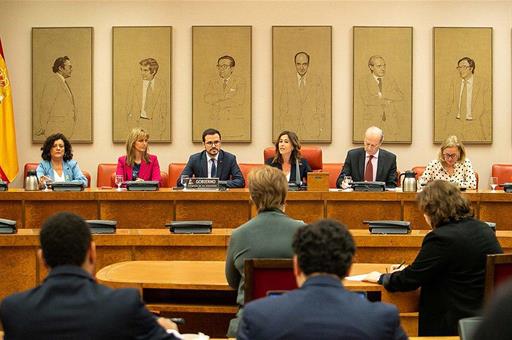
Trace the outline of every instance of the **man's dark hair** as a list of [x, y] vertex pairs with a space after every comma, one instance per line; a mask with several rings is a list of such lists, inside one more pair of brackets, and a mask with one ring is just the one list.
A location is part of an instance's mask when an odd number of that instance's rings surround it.
[[220, 61], [224, 59], [225, 59], [229, 60], [231, 64], [230, 66], [233, 67], [235, 66], [235, 62], [234, 58], [228, 55], [224, 55], [226, 56], [222, 56], [218, 59], [217, 63], [218, 65]]
[[333, 219], [324, 219], [302, 227], [295, 233], [292, 246], [294, 251], [298, 258], [298, 264], [303, 273], [307, 276], [316, 273], [321, 273], [334, 274], [341, 278], [345, 277], [351, 265], [356, 248], [352, 236], [346, 226]]
[[42, 152], [41, 156], [43, 160], [50, 161], [51, 159], [51, 155], [50, 151], [55, 141], [61, 139], [64, 143], [64, 148], [65, 148], [64, 152], [63, 161], [70, 161], [73, 157], [72, 148], [71, 144], [65, 136], [61, 133], [55, 133], [57, 134], [50, 135], [45, 141], [41, 148]]
[[54, 62], [52, 69], [54, 73], [56, 73], [58, 72], [60, 67], [64, 67], [65, 62], [71, 59], [67, 56], [62, 56], [64, 57], [58, 57]]
[[308, 65], [310, 61], [310, 57], [308, 53], [301, 51], [295, 54], [297, 55], [294, 56], [294, 60], [295, 64], [297, 61], [297, 57], [302, 54], [306, 56], [307, 57]]
[[159, 65], [157, 61], [153, 58], [145, 58], [147, 59], [143, 59], [138, 63], [142, 66], [146, 66], [149, 67], [150, 73], [154, 76], [155, 76], [159, 68]]
[[472, 69], [472, 73], [474, 74], [475, 68], [476, 67], [475, 64], [474, 60], [468, 57], [463, 57], [457, 62], [457, 66], [463, 61], [467, 61], [469, 65]]
[[221, 133], [217, 130], [213, 128], [209, 128], [205, 130], [204, 131], [202, 134], [202, 139], [203, 143], [205, 142], [205, 138], [207, 135], [211, 135], [218, 134], [220, 139], [221, 139]]
[[91, 242], [91, 235], [88, 224], [79, 216], [68, 212], [62, 212], [48, 218], [43, 224], [40, 234], [40, 240], [43, 256], [48, 266], [52, 268], [62, 265], [71, 265], [80, 266], [84, 263], [89, 246]]

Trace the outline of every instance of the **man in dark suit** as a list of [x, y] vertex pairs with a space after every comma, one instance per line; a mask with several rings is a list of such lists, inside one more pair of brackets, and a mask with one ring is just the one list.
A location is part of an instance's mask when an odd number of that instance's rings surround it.
[[333, 220], [322, 220], [313, 224], [302, 227], [294, 235], [293, 246], [294, 255], [293, 260], [295, 277], [300, 288], [279, 296], [273, 296], [253, 301], [246, 305], [238, 331], [237, 339], [265, 340], [278, 339], [350, 339], [354, 340], [363, 339], [383, 340], [388, 339], [408, 339], [400, 326], [398, 309], [394, 306], [377, 302], [373, 303], [356, 293], [348, 291], [343, 287], [341, 280], [349, 271], [355, 251], [355, 246], [352, 236], [346, 227]]
[[337, 188], [345, 188], [344, 180], [346, 176], [351, 176], [353, 181], [378, 181], [385, 182], [386, 186], [394, 188], [396, 185], [396, 173], [397, 169], [396, 162], [396, 155], [380, 148], [384, 138], [382, 130], [378, 127], [372, 126], [366, 130], [364, 140], [364, 147], [353, 149], [349, 151], [345, 160], [343, 168], [337, 180]]
[[116, 339], [177, 339], [176, 325], [168, 319], [161, 318], [157, 320], [145, 307], [136, 289], [122, 289], [116, 290], [97, 284], [93, 276], [96, 257], [96, 249], [86, 222], [78, 216], [71, 213], [62, 212], [45, 220], [40, 235], [41, 248], [37, 254], [49, 269], [49, 274], [41, 285], [28, 291], [15, 294], [5, 298], [0, 305], [0, 316], [5, 334], [5, 339]]
[[205, 150], [199, 153], [193, 154], [189, 159], [185, 167], [177, 181], [177, 186], [182, 186], [181, 181], [181, 176], [185, 175], [190, 177], [219, 178], [220, 181], [226, 181], [226, 186], [230, 188], [243, 188], [245, 184], [244, 178], [236, 160], [236, 156], [221, 149], [221, 135], [218, 130], [210, 128], [205, 130], [202, 135], [202, 138]]

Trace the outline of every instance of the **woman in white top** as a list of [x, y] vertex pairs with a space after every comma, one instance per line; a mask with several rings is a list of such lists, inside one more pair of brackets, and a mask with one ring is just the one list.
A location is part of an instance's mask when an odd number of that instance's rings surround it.
[[476, 189], [477, 186], [475, 173], [470, 160], [466, 158], [466, 153], [465, 148], [462, 142], [460, 142], [456, 136], [449, 136], [442, 144], [438, 155], [438, 159], [432, 160], [427, 166], [420, 179], [419, 178], [420, 185], [425, 185], [430, 182], [436, 180], [443, 180], [451, 182], [462, 188], [472, 189]]

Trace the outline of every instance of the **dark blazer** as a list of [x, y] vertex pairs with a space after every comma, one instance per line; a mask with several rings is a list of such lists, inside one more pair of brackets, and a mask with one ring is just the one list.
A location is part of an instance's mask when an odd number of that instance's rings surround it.
[[115, 290], [96, 283], [93, 277], [79, 267], [66, 265], [54, 268], [41, 285], [33, 289], [6, 297], [0, 305], [0, 315], [5, 334], [4, 340], [15, 339], [88, 339], [92, 340], [125, 339], [177, 339], [172, 335], [167, 333], [157, 322], [155, 318], [145, 307], [136, 289], [121, 289]]
[[[307, 172], [311, 172], [311, 168], [308, 163], [306, 159], [302, 158], [304, 159], [299, 160], [299, 167], [300, 177], [302, 182], [305, 183], [307, 182]], [[295, 183], [296, 181], [296, 167], [295, 163], [291, 165], [289, 182], [291, 183]], [[269, 158], [265, 161], [265, 165], [266, 164], [279, 169], [282, 170], [282, 164], [278, 163], [279, 162], [274, 162], [273, 158]]]
[[[243, 188], [245, 184], [244, 178], [236, 160], [236, 156], [221, 149], [219, 153], [217, 165], [217, 175], [221, 181], [227, 181], [227, 187], [234, 188]], [[201, 152], [194, 154], [190, 157], [185, 167], [177, 181], [177, 186], [182, 186], [181, 181], [181, 176], [183, 175], [199, 177], [208, 177], [208, 167], [207, 165], [208, 157], [205, 150]]]
[[384, 274], [381, 278], [386, 289], [390, 291], [410, 291], [421, 287], [419, 310], [419, 336], [446, 336], [457, 335], [457, 323], [459, 319], [477, 315], [482, 307], [484, 291], [486, 255], [503, 252], [493, 230], [486, 223], [470, 218], [458, 222], [444, 224], [436, 228], [425, 236], [422, 246], [414, 262], [403, 270], [390, 274]]
[[[343, 168], [337, 180], [336, 186], [341, 189], [341, 184], [345, 176], [351, 176], [354, 181], [364, 181], [364, 175], [366, 156], [365, 150], [362, 148], [353, 149], [348, 152], [345, 160]], [[396, 173], [397, 169], [396, 162], [396, 155], [383, 149], [379, 150], [377, 171], [375, 180], [385, 182], [387, 187], [396, 187]]]
[[342, 339], [361, 340], [408, 339], [400, 326], [398, 309], [393, 305], [376, 302], [370, 302], [360, 295], [346, 290], [338, 278], [327, 275], [311, 276], [300, 288], [279, 296], [273, 296], [253, 301], [246, 305], [239, 327], [237, 339], [243, 340], [248, 339], [252, 340], [291, 339], [297, 340], [306, 339]]
[[[138, 177], [146, 181], [160, 181], [161, 176], [160, 171], [159, 163], [157, 157], [154, 155], [149, 155], [150, 161], [148, 164], [144, 160], [141, 162]], [[123, 175], [123, 181], [132, 181], [132, 167], [127, 164], [126, 161], [127, 156], [122, 156], [118, 158], [118, 162], [116, 171], [116, 175]]]

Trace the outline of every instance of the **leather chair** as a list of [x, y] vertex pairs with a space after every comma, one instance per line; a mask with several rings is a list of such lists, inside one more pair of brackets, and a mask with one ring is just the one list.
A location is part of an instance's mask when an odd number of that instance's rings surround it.
[[264, 164], [246, 163], [239, 163], [239, 166], [241, 170], [242, 174], [244, 178], [245, 184], [245, 188], [249, 187], [248, 186], [248, 175], [251, 170], [255, 168], [262, 167], [263, 165]]
[[[512, 182], [512, 164], [493, 164], [492, 167], [492, 177], [497, 177], [498, 179], [498, 184], [509, 183], [507, 182]], [[498, 186], [498, 188], [502, 189], [502, 186]]]
[[485, 301], [490, 301], [490, 300], [495, 289], [506, 281], [512, 279], [512, 254], [488, 254], [486, 262], [485, 291]]
[[329, 173], [329, 187], [332, 188], [336, 188], [336, 182], [339, 175], [343, 167], [344, 163], [324, 163], [323, 166], [322, 171], [325, 172]]
[[170, 163], [168, 167], [169, 181], [169, 187], [176, 187], [178, 179], [186, 165], [186, 163]]
[[99, 165], [98, 163], [97, 174], [97, 187], [115, 187], [115, 174], [117, 166], [117, 163], [100, 163]]
[[253, 300], [267, 296], [272, 292], [279, 293], [286, 291], [292, 290], [297, 288], [297, 284], [293, 272], [293, 263], [291, 259], [265, 259], [246, 259], [244, 263], [245, 284], [244, 293], [244, 302], [247, 303]]
[[[23, 178], [25, 179], [29, 170], [36, 170], [39, 164], [40, 163], [26, 163], [24, 166], [24, 176]], [[88, 183], [87, 188], [90, 188], [91, 184], [91, 176], [89, 172], [85, 170], [82, 170], [82, 172], [87, 179]]]
[[[317, 147], [304, 147], [304, 145], [301, 149], [301, 153], [302, 157], [306, 159], [311, 167], [312, 171], [321, 171], [323, 167], [322, 154], [322, 149]], [[264, 148], [264, 161], [269, 158], [275, 157], [275, 146], [271, 147]]]

